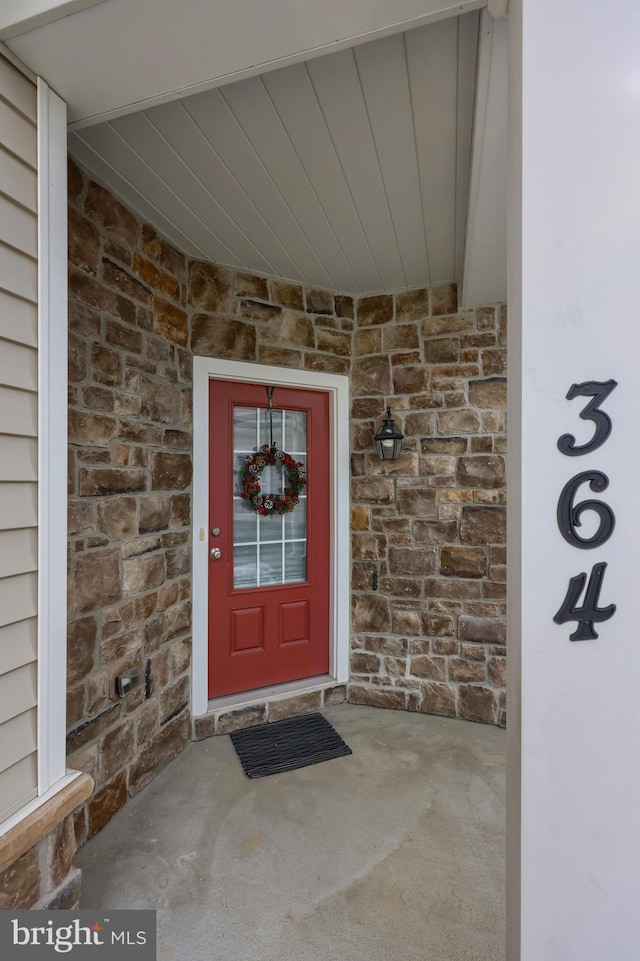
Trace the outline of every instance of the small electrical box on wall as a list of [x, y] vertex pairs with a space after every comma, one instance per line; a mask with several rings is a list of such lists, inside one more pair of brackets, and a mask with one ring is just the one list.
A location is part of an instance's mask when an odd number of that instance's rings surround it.
[[115, 677], [114, 687], [116, 696], [123, 697], [129, 693], [139, 685], [140, 677], [140, 673], [138, 668], [132, 668]]

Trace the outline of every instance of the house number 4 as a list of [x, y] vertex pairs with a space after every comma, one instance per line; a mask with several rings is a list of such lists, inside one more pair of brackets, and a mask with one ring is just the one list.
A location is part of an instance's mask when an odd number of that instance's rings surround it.
[[[599, 470], [587, 470], [577, 474], [568, 481], [561, 492], [557, 509], [557, 523], [563, 538], [571, 545], [582, 550], [594, 549], [607, 542], [614, 530], [615, 516], [611, 508], [601, 500], [587, 499], [576, 502], [581, 486], [587, 483], [592, 493], [600, 493], [607, 489], [610, 480]], [[571, 577], [565, 598], [553, 619], [559, 624], [577, 620], [579, 627], [569, 636], [572, 641], [594, 639], [598, 637], [594, 624], [606, 621], [615, 614], [616, 604], [598, 607], [601, 588], [607, 566], [606, 562], [594, 564], [587, 581], [587, 572]], [[592, 452], [603, 445], [610, 435], [612, 426], [610, 417], [599, 407], [618, 384], [615, 379], [602, 382], [590, 381], [572, 385], [566, 396], [570, 400], [580, 396], [591, 398], [579, 414], [582, 420], [592, 421], [595, 433], [587, 443], [578, 446], [574, 435], [564, 434], [557, 440], [558, 449], [567, 456], [581, 456]], [[586, 512], [592, 512], [598, 517], [598, 527], [591, 536], [585, 537], [580, 535], [581, 519]], [[584, 599], [580, 606], [580, 598], [584, 591]]]

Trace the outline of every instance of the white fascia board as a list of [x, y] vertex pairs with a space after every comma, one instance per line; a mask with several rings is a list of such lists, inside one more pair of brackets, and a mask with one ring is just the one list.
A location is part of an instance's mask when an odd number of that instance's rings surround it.
[[103, 2], [103, 0], [3, 0], [0, 10], [0, 40], [6, 40], [94, 5]]

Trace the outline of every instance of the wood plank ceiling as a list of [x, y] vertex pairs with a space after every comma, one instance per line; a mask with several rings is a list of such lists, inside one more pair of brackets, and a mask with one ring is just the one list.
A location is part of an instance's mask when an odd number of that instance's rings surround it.
[[377, 292], [460, 278], [463, 266], [480, 14], [472, 12], [168, 103], [72, 132], [68, 147], [77, 160], [187, 254], [218, 263], [348, 292]]

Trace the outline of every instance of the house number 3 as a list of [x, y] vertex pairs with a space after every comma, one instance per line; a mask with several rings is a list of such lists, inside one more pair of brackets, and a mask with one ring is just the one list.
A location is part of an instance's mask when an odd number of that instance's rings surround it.
[[[608, 477], [599, 470], [587, 470], [577, 474], [568, 481], [561, 492], [557, 509], [557, 523], [563, 538], [571, 545], [582, 550], [594, 549], [607, 542], [615, 528], [615, 515], [607, 504], [598, 500], [586, 499], [576, 503], [580, 488], [587, 483], [592, 493], [602, 493], [609, 485]], [[565, 598], [553, 619], [559, 624], [577, 620], [579, 626], [569, 637], [573, 641], [594, 639], [598, 637], [594, 624], [606, 621], [615, 614], [616, 604], [598, 607], [601, 588], [607, 566], [605, 562], [594, 564], [587, 581], [587, 572], [571, 577]], [[612, 379], [604, 382], [592, 381], [572, 385], [566, 396], [570, 400], [580, 396], [591, 398], [580, 413], [579, 418], [593, 422], [594, 434], [586, 444], [577, 445], [574, 435], [564, 434], [557, 440], [558, 449], [567, 456], [581, 456], [592, 452], [603, 445], [610, 435], [612, 427], [610, 416], [599, 408], [618, 383]], [[592, 512], [598, 517], [598, 527], [590, 537], [583, 537], [579, 532], [582, 516], [587, 512]], [[580, 598], [584, 591], [584, 599], [580, 607]]]

